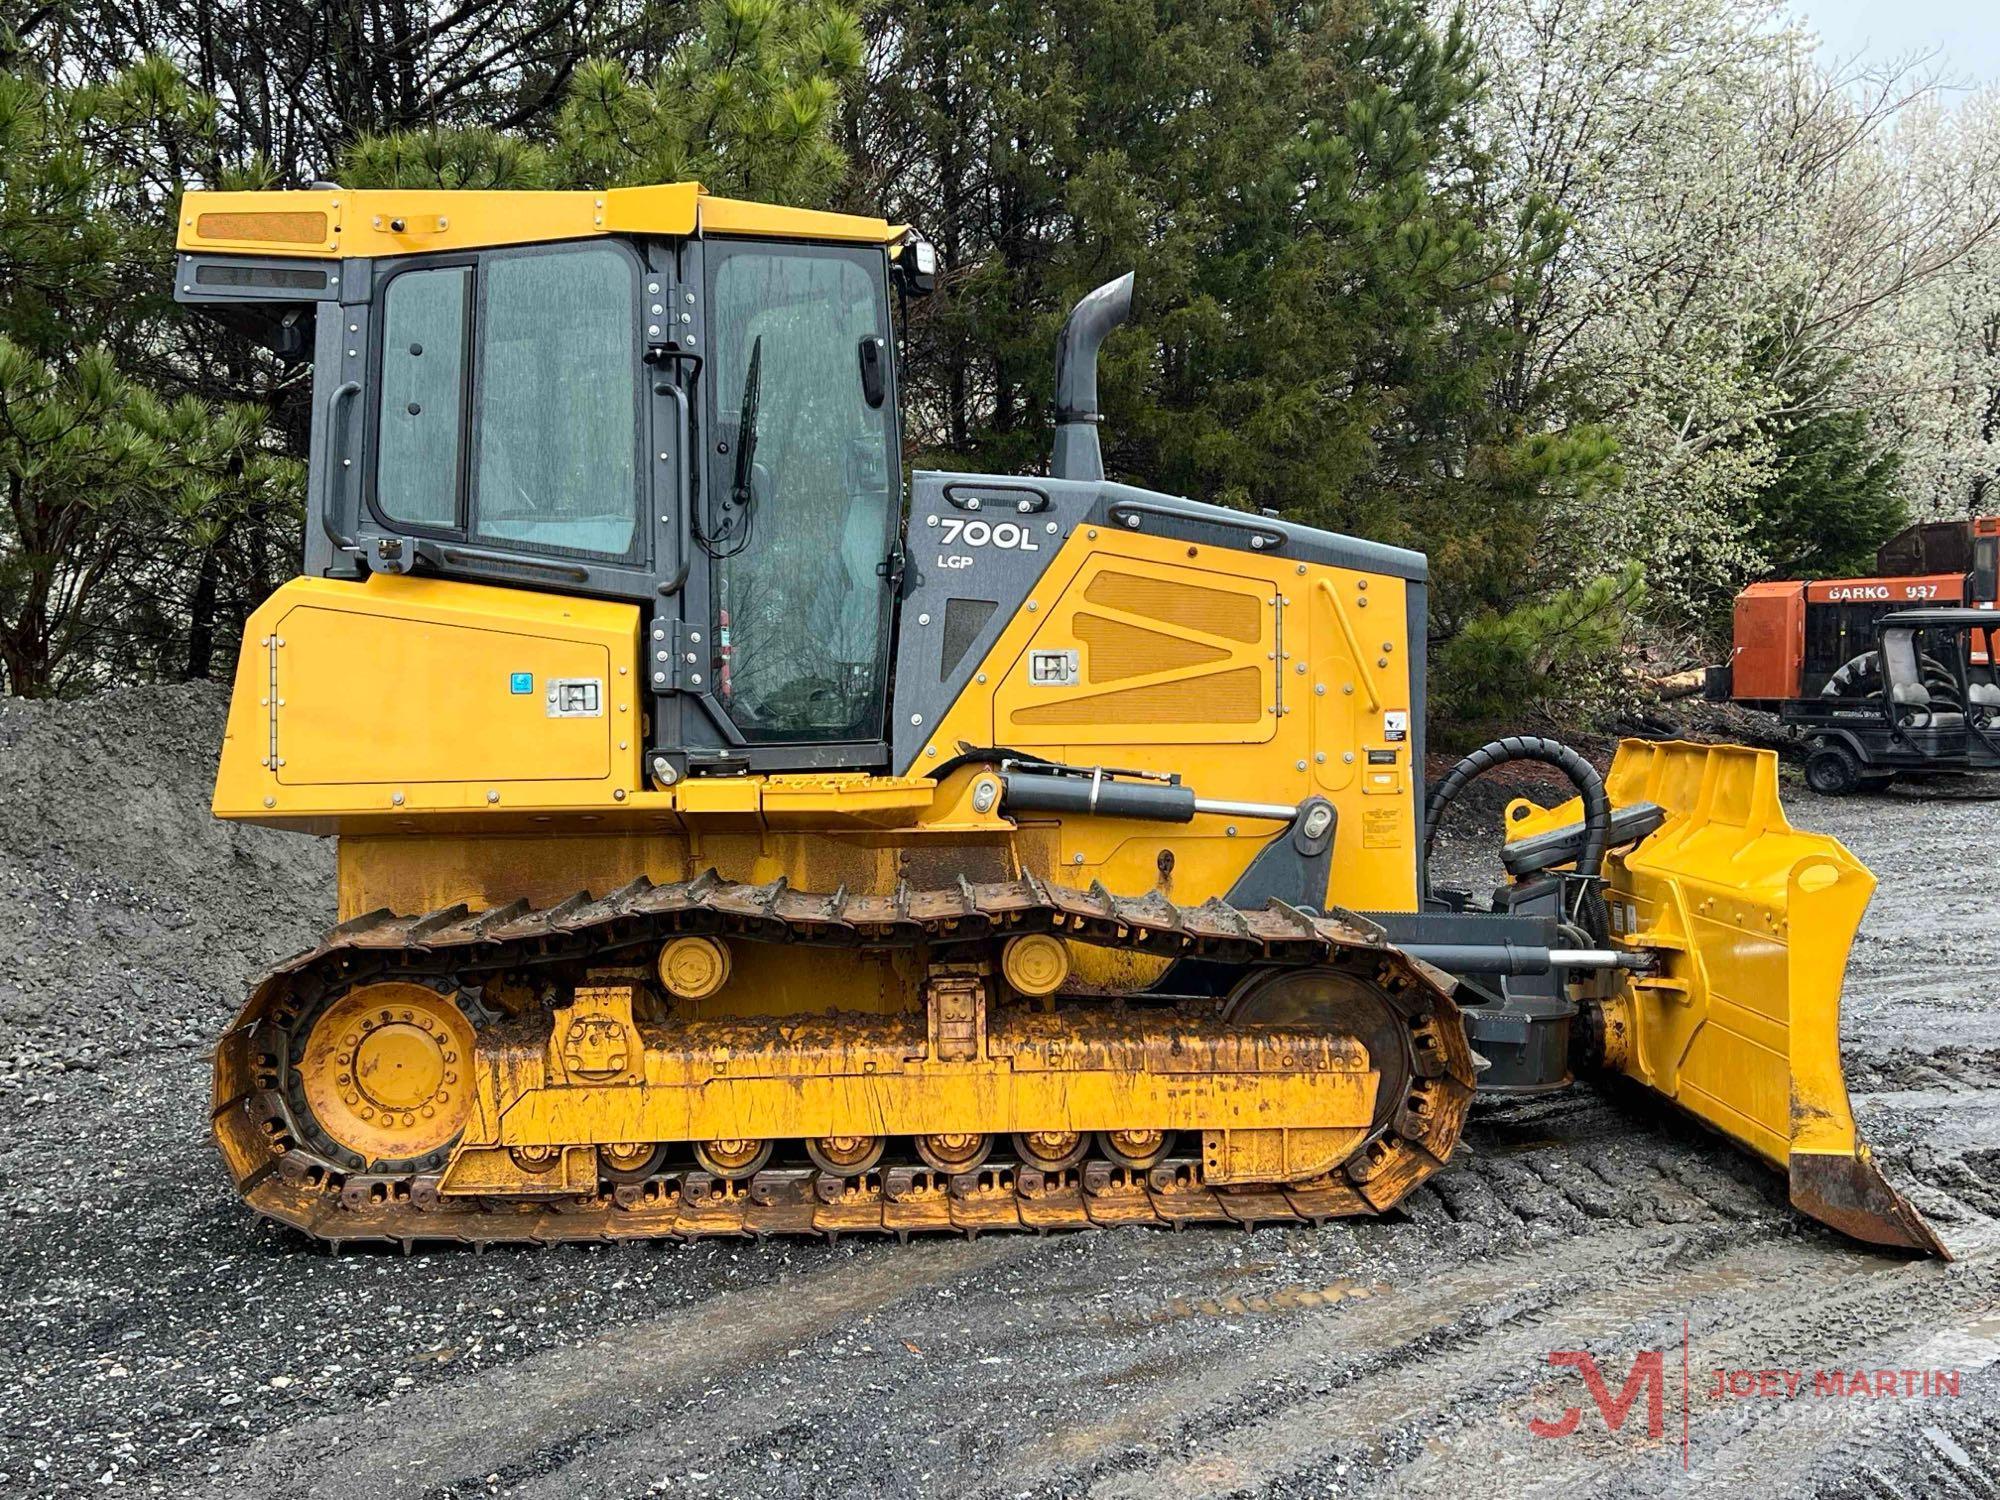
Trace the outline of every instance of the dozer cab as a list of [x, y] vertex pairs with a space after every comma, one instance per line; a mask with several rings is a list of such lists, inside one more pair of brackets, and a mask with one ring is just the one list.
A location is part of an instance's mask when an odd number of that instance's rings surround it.
[[[1450, 1159], [1475, 1091], [1561, 1088], [1577, 1064], [1632, 1076], [1788, 1171], [1798, 1205], [1862, 1239], [1933, 1251], [1937, 1241], [1870, 1164], [1848, 1109], [1836, 1041], [1840, 976], [1872, 879], [1839, 844], [1785, 825], [1771, 755], [1736, 748], [1627, 744], [1608, 778], [1553, 741], [1497, 741], [1424, 796], [1426, 561], [1420, 554], [1107, 481], [1098, 444], [1097, 348], [1129, 309], [1129, 275], [1082, 300], [1060, 337], [1054, 446], [1047, 476], [903, 472], [893, 302], [934, 280], [931, 247], [881, 220], [727, 201], [690, 184], [597, 192], [307, 191], [184, 196], [177, 296], [313, 368], [310, 516], [303, 571], [259, 608], [246, 631], [214, 798], [218, 816], [338, 837], [338, 927], [259, 982], [215, 1051], [214, 1137], [254, 1209], [328, 1241], [475, 1241], [1313, 1220], [1388, 1210]], [[1489, 764], [1526, 755], [1558, 765], [1579, 791], [1565, 808], [1510, 810], [1509, 883], [1489, 902], [1427, 889], [1426, 840], [1461, 785]]]
[[1830, 676], [1817, 698], [1786, 705], [1782, 717], [1788, 726], [1809, 737], [1812, 748], [1805, 767], [1809, 786], [1826, 796], [1884, 788], [1898, 777], [2000, 770], [2000, 678], [1996, 678], [1996, 647], [2000, 645], [2000, 613], [1984, 608], [1925, 608], [1895, 611], [1876, 619], [1874, 648], [1851, 659]]

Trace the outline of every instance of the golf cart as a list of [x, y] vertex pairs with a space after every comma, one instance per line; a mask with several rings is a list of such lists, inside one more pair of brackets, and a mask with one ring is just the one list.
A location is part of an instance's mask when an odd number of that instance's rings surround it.
[[1884, 615], [1875, 622], [1875, 647], [1850, 660], [1828, 678], [1817, 698], [1785, 704], [1780, 717], [1812, 742], [1805, 775], [1810, 788], [1824, 795], [1843, 795], [1858, 789], [1881, 789], [1899, 777], [2000, 769], [2000, 680], [1996, 680], [1996, 647], [2000, 647], [2000, 613], [1988, 608], [1912, 608]]

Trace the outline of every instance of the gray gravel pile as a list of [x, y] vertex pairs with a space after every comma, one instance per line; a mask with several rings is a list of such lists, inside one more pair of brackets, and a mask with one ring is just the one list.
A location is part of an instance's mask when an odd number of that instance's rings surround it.
[[[1857, 950], [1844, 1029], [1862, 1119], [1962, 1258], [1953, 1266], [1868, 1254], [1790, 1212], [1780, 1177], [1659, 1107], [1593, 1089], [1477, 1112], [1453, 1165], [1383, 1219], [1310, 1228], [888, 1242], [663, 1245], [335, 1256], [250, 1217], [234, 1198], [206, 1137], [208, 1049], [258, 967], [308, 943], [332, 916], [330, 851], [313, 840], [217, 825], [205, 810], [224, 694], [203, 688], [130, 691], [82, 705], [0, 707], [0, 1493], [278, 1496], [978, 1495], [1717, 1494], [1992, 1495], [2000, 1465], [2000, 1086], [1992, 1062], [2000, 995], [1991, 805], [1943, 792], [1829, 804], [1793, 794], [1797, 821], [1839, 832], [1883, 878]], [[1708, 1368], [1960, 1369], [1963, 1396], [1933, 1401], [1707, 1401]], [[1661, 1349], [1677, 1376], [1685, 1327], [1692, 1379], [1667, 1391], [1668, 1436], [1607, 1432], [1575, 1379], [1550, 1370], [1550, 1351], [1593, 1350], [1615, 1394], [1636, 1353]], [[1489, 871], [1492, 798], [1447, 835], [1449, 864]], [[1528, 1422], [1581, 1402], [1585, 1424], [1562, 1442], [1532, 1437]]]
[[204, 816], [229, 697], [220, 684], [128, 689], [79, 704], [0, 699], [0, 1053], [0, 1086], [29, 1084], [53, 1071], [97, 1067], [138, 1047], [184, 1049], [212, 1044], [231, 997], [277, 953], [305, 946], [332, 919], [331, 843], [220, 822]]

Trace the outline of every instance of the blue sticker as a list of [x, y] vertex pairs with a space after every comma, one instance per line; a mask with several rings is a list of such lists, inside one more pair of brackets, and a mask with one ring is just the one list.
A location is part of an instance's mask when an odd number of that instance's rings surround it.
[[515, 672], [510, 675], [509, 684], [510, 693], [516, 695], [532, 694], [534, 687], [534, 678], [532, 673], [526, 672]]

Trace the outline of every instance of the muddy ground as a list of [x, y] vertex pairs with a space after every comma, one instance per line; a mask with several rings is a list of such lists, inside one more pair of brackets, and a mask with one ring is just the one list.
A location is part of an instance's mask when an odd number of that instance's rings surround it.
[[[1395, 1215], [1322, 1229], [1144, 1231], [914, 1243], [742, 1244], [332, 1256], [251, 1217], [235, 1203], [206, 1139], [207, 1049], [257, 965], [303, 944], [330, 917], [330, 854], [311, 840], [215, 825], [204, 810], [223, 697], [196, 689], [135, 690], [80, 706], [0, 705], [0, 1494], [111, 1492], [253, 1495], [1105, 1495], [1461, 1493], [1995, 1495], [2000, 1489], [2000, 906], [1990, 785], [1827, 804], [1795, 790], [1794, 815], [1845, 839], [1883, 880], [1854, 957], [1844, 1028], [1857, 1107], [1895, 1177], [1960, 1254], [1954, 1265], [1869, 1254], [1790, 1213], [1774, 1174], [1658, 1110], [1590, 1090], [1476, 1115], [1458, 1159]], [[1715, 1369], [1958, 1370], [1957, 1396], [1712, 1399]], [[1615, 1437], [1550, 1351], [1592, 1350], [1616, 1394], [1635, 1354], [1661, 1351], [1662, 1436], [1648, 1438], [1645, 1391]], [[1578, 1404], [1583, 1417], [1569, 1438], [1537, 1439], [1527, 1424]], [[1451, 839], [1454, 860], [1484, 847], [1469, 833]]]

